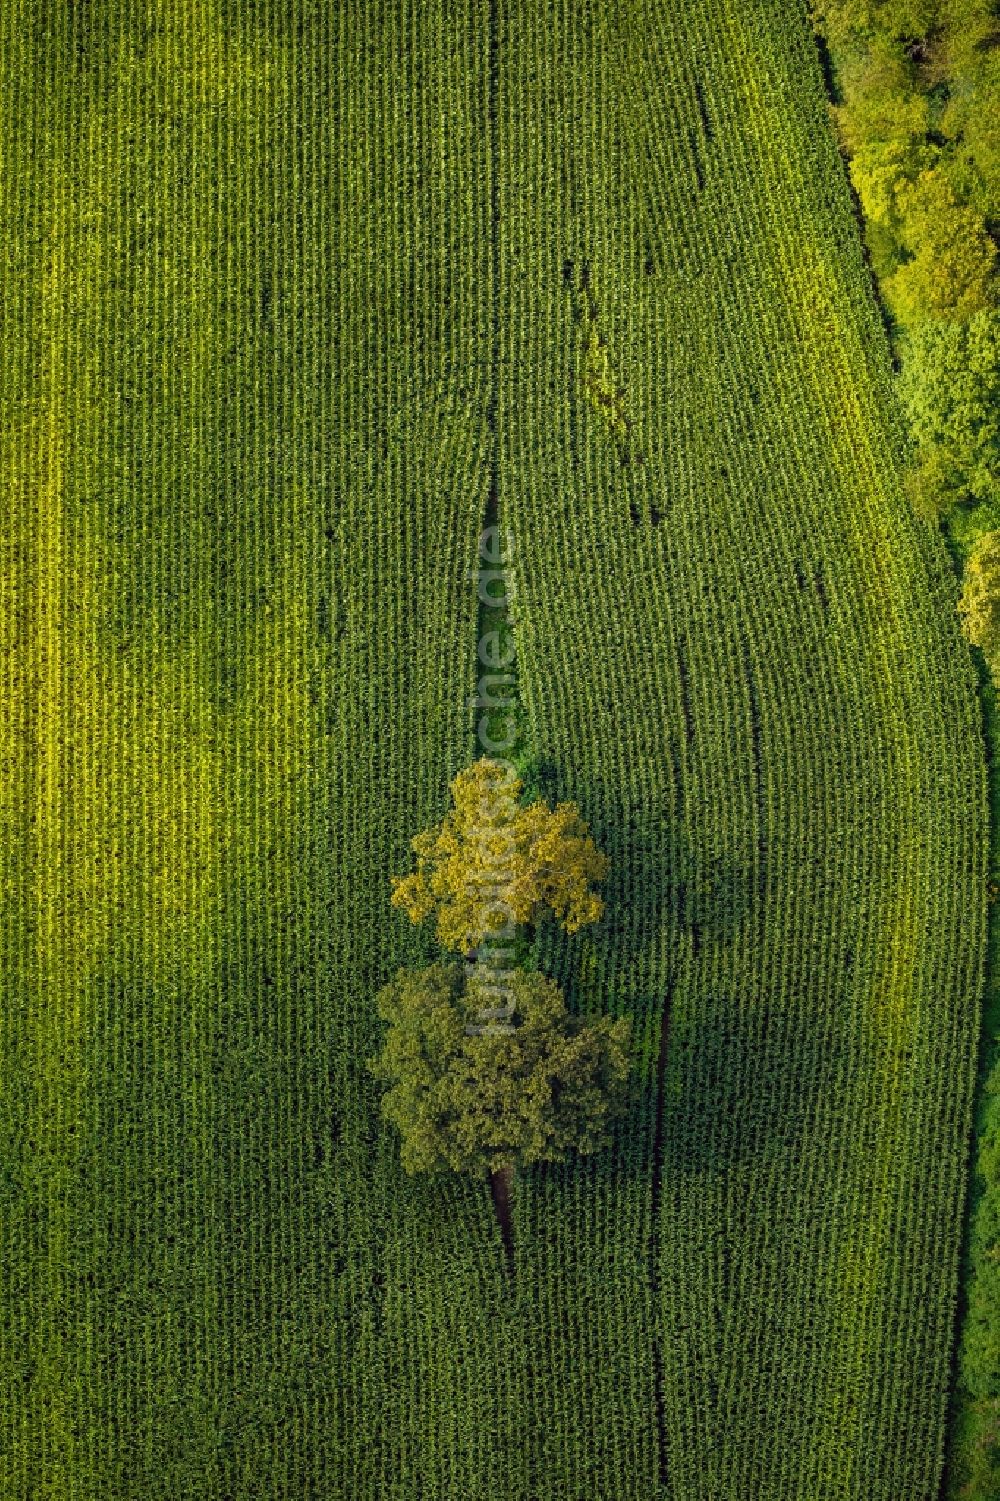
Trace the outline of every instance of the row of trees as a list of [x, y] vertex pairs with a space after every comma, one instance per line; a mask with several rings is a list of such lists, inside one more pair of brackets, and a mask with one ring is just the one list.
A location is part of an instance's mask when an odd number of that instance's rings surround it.
[[908, 481], [913, 502], [921, 512], [934, 517], [960, 503], [1000, 501], [1000, 283], [995, 232], [1000, 219], [1000, 21], [990, 0], [814, 0], [814, 14], [835, 58], [839, 98], [834, 113], [864, 215], [866, 237], [884, 301], [892, 317], [901, 369], [900, 391], [915, 443], [916, 461]]

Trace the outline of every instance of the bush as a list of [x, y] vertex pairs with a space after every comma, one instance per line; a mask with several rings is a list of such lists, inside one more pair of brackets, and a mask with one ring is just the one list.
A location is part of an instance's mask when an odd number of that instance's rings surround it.
[[964, 586], [959, 608], [966, 636], [975, 645], [981, 648], [992, 667], [1000, 655], [1000, 531], [991, 531], [980, 536], [969, 555], [966, 565]]

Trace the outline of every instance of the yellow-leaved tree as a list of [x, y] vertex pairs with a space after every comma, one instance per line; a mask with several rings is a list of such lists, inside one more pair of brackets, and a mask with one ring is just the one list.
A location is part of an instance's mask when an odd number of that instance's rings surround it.
[[602, 880], [608, 871], [608, 858], [598, 850], [575, 803], [562, 801], [553, 810], [539, 800], [522, 806], [523, 781], [505, 764], [484, 756], [456, 776], [451, 785], [453, 805], [437, 827], [416, 836], [411, 843], [418, 862], [414, 873], [394, 879], [392, 901], [416, 923], [436, 914], [437, 936], [443, 947], [463, 953], [476, 948], [488, 937], [516, 925], [533, 925], [551, 911], [569, 934], [602, 916], [604, 903], [590, 883]]

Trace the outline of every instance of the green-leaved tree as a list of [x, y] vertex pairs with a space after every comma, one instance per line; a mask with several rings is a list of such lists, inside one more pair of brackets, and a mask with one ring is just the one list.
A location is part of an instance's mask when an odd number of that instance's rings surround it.
[[966, 562], [963, 591], [959, 606], [966, 636], [975, 645], [981, 648], [990, 666], [995, 668], [1000, 660], [1000, 531], [992, 531], [983, 534], [977, 539]]
[[906, 326], [918, 323], [923, 318], [966, 319], [994, 303], [997, 251], [981, 213], [960, 201], [946, 172], [932, 167], [921, 172], [912, 183], [906, 183], [897, 196], [901, 213], [900, 239], [910, 257], [885, 283], [884, 290], [895, 317]]
[[1000, 313], [991, 308], [978, 312], [970, 321], [928, 320], [916, 327], [904, 342], [900, 393], [917, 448], [917, 466], [908, 478], [911, 496], [919, 511], [933, 516], [964, 500], [1000, 501]]
[[389, 1086], [382, 1100], [382, 1114], [401, 1132], [403, 1165], [410, 1174], [451, 1170], [463, 1173], [511, 1173], [518, 1165], [562, 1161], [572, 1152], [591, 1153], [605, 1144], [609, 1122], [622, 1097], [627, 1077], [629, 1021], [604, 1017], [588, 1021], [569, 1015], [559, 985], [539, 972], [516, 968], [503, 977], [510, 994], [509, 1026], [483, 1026], [481, 1019], [495, 998], [497, 977], [480, 966], [449, 960], [415, 972], [402, 970], [379, 992], [376, 1008], [389, 1027], [382, 1052], [369, 1063], [373, 1072]]

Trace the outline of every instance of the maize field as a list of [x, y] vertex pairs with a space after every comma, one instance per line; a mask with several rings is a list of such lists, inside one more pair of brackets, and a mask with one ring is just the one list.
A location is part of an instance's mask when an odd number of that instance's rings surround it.
[[[800, 0], [105, 0], [10, 0], [0, 11], [0, 886], [0, 1391], [0, 1499], [25, 1501], [934, 1501], [941, 1481], [984, 954], [988, 817], [976, 674], [958, 631], [955, 578], [938, 537], [907, 510], [893, 371]], [[407, 869], [410, 838], [442, 817], [450, 778], [475, 755], [476, 541], [492, 508], [508, 536], [520, 695], [533, 749], [612, 859], [603, 921], [573, 938], [544, 931], [539, 953], [578, 1011], [632, 1016], [635, 1074], [611, 1150], [517, 1178], [511, 1275], [485, 1181], [407, 1178], [366, 1063], [381, 1038], [373, 996], [400, 964], [431, 961], [433, 940], [390, 908], [390, 874]]]

